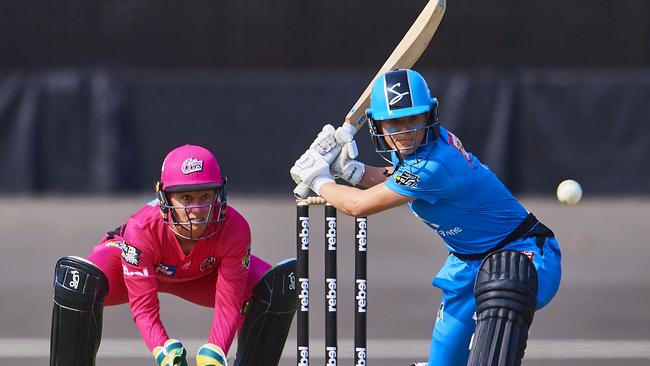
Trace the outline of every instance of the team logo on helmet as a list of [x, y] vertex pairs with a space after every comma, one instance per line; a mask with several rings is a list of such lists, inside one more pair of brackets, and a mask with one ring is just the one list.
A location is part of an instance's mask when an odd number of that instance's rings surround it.
[[400, 92], [398, 88], [401, 86], [401, 83], [397, 83], [387, 88], [387, 92], [389, 92], [396, 95], [391, 99], [389, 101], [389, 105], [392, 106], [401, 101], [404, 96], [410, 94], [410, 92]]
[[187, 175], [188, 174], [195, 172], [199, 172], [203, 170], [203, 161], [201, 160], [196, 159], [192, 158], [187, 158], [183, 163], [181, 167], [181, 169], [182, 173]]
[[386, 89], [386, 97], [388, 101], [388, 106], [390, 110], [413, 107], [410, 86], [406, 70], [399, 70], [399, 71], [387, 73], [385, 77]]

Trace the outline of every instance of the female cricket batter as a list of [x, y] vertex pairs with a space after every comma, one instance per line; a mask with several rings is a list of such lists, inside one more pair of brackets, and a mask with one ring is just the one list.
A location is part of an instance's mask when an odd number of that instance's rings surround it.
[[156, 187], [157, 199], [148, 203], [120, 227], [108, 233], [94, 249], [88, 258], [64, 257], [56, 265], [50, 365], [71, 366], [93, 365], [101, 337], [102, 307], [129, 303], [134, 320], [147, 346], [152, 352], [157, 364], [162, 366], [187, 365], [185, 348], [181, 342], [169, 337], [160, 319], [158, 292], [173, 294], [196, 304], [214, 308], [208, 343], [199, 348], [196, 358], [198, 366], [227, 365], [226, 355], [236, 332], [240, 331], [235, 365], [277, 365], [295, 309], [294, 259], [284, 261], [272, 269], [268, 263], [251, 255], [251, 235], [247, 220], [232, 207], [227, 207], [225, 182], [216, 159], [211, 152], [200, 146], [185, 145], [172, 150], [163, 161], [160, 180]]
[[[433, 281], [433, 285], [442, 290], [442, 300], [437, 314], [429, 352], [429, 365], [519, 365], [525, 349], [528, 332], [535, 311], [547, 305], [558, 290], [561, 274], [559, 245], [552, 232], [525, 209], [487, 166], [464, 148], [458, 137], [438, 124], [438, 104], [421, 75], [413, 70], [394, 70], [380, 76], [372, 87], [370, 107], [367, 111], [370, 133], [376, 149], [392, 165], [386, 168], [368, 166], [356, 160], [356, 146], [353, 140], [354, 128], [347, 125], [336, 130], [330, 125], [325, 126], [314, 142], [290, 170], [295, 182], [305, 184], [339, 210], [351, 216], [366, 216], [407, 203], [411, 211], [442, 238], [450, 253], [445, 263]], [[334, 178], [342, 178], [352, 185], [361, 185], [365, 190], [335, 183]]]

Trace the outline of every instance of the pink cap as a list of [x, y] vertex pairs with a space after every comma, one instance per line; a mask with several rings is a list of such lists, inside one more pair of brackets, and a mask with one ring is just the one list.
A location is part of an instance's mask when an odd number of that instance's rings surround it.
[[171, 192], [194, 191], [222, 187], [223, 181], [218, 163], [214, 155], [208, 150], [200, 146], [192, 145], [184, 145], [174, 149], [168, 153], [163, 163], [161, 171], [161, 190]]

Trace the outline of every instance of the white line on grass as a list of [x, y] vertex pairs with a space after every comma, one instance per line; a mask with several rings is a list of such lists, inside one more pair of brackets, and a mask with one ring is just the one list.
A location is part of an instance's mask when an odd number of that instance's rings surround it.
[[[596, 359], [650, 359], [650, 340], [603, 340], [567, 339], [565, 340], [529, 340], [525, 358], [529, 360], [546, 360], [569, 359], [579, 360]], [[428, 351], [428, 341], [420, 340], [396, 339], [370, 339], [368, 343], [368, 357], [378, 359], [401, 359], [424, 360]], [[43, 338], [0, 338], [0, 358], [49, 358], [49, 339]], [[102, 340], [98, 358], [150, 358], [150, 354], [140, 339], [110, 338]], [[339, 339], [339, 358], [349, 359], [353, 357], [352, 349], [353, 339]], [[324, 359], [324, 339], [313, 339], [310, 343], [311, 357], [315, 359]], [[295, 345], [296, 339], [288, 339], [283, 354], [283, 358], [290, 359], [296, 357]], [[186, 339], [184, 342], [191, 356], [205, 340], [199, 339]], [[231, 348], [231, 355], [236, 349], [235, 343]]]

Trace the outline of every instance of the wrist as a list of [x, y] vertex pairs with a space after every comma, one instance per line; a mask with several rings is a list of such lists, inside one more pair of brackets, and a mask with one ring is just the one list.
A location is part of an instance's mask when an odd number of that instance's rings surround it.
[[324, 184], [329, 183], [335, 183], [331, 176], [327, 175], [329, 176], [320, 176], [315, 178], [312, 182], [311, 187], [314, 192], [318, 195], [320, 196], [320, 190]]

